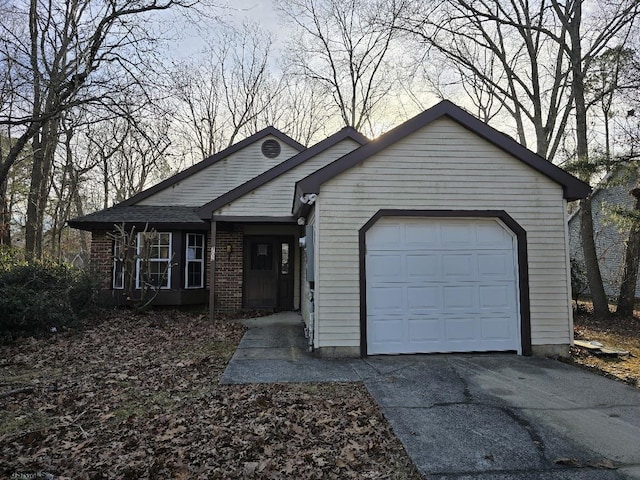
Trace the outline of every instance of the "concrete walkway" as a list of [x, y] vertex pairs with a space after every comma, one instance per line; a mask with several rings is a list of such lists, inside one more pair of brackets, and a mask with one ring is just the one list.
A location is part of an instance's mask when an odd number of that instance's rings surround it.
[[[531, 479], [604, 480], [626, 478], [640, 479], [640, 390], [556, 361], [495, 354], [380, 356], [363, 359], [335, 360], [320, 359], [307, 352], [300, 316], [294, 312], [246, 321], [249, 327], [220, 381], [228, 384], [249, 383], [362, 381], [378, 404], [420, 472], [432, 479]], [[603, 467], [616, 466], [615, 470]]]

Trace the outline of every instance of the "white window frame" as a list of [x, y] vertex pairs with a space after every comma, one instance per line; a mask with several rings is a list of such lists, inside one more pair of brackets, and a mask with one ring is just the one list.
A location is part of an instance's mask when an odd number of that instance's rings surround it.
[[[115, 290], [123, 290], [125, 287], [125, 278], [126, 274], [125, 263], [121, 258], [122, 252], [125, 247], [124, 243], [123, 238], [119, 237], [114, 237], [113, 244], [113, 256], [112, 279], [112, 288]], [[117, 268], [118, 264], [122, 265], [121, 266], [121, 270], [118, 275]]]
[[[168, 235], [168, 258], [149, 258], [148, 261], [154, 263], [167, 263], [168, 265], [166, 282], [166, 286], [160, 286], [159, 289], [171, 289], [171, 285], [173, 249], [172, 234], [171, 232], [154, 232], [153, 235], [157, 236], [158, 239], [161, 239], [163, 235]], [[136, 288], [141, 289], [140, 267], [141, 261], [140, 256], [143, 243], [143, 235], [150, 235], [150, 232], [139, 232], [137, 236], [137, 247], [136, 270]], [[162, 243], [158, 243], [157, 246], [162, 246], [167, 244]]]
[[[199, 233], [187, 233], [185, 237], [185, 285], [185, 289], [199, 289], [204, 288], [205, 257], [206, 245], [206, 235]], [[188, 269], [190, 263], [199, 263], [201, 266], [200, 285], [188, 285], [189, 279]], [[201, 252], [200, 259], [195, 258], [190, 260], [189, 253], [190, 248], [200, 248]], [[190, 246], [190, 239], [193, 237], [201, 237], [202, 242], [201, 246]]]

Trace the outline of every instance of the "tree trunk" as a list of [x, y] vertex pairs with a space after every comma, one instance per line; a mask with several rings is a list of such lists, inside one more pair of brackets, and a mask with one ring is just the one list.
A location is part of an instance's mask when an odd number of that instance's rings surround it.
[[[626, 245], [623, 272], [617, 304], [616, 313], [621, 316], [633, 316], [635, 301], [635, 295], [640, 257], [640, 221], [634, 218]], [[630, 193], [635, 197], [634, 214], [640, 213], [640, 188], [636, 187]]]
[[48, 197], [51, 169], [57, 143], [58, 119], [54, 118], [46, 123], [40, 135], [34, 136], [33, 149], [33, 163], [30, 188], [28, 198], [25, 237], [25, 248], [27, 256], [34, 258], [41, 258], [43, 251], [43, 242], [44, 220]]
[[0, 245], [11, 246], [11, 231], [10, 227], [11, 219], [11, 206], [7, 196], [7, 181], [0, 183]]
[[585, 263], [587, 280], [593, 303], [594, 310], [594, 314], [601, 317], [608, 317], [610, 313], [608, 306], [608, 300], [605, 293], [598, 261], [594, 238], [591, 197], [590, 196], [580, 201], [580, 233]]
[[[570, 57], [572, 77], [572, 91], [574, 98], [576, 129], [576, 152], [577, 160], [585, 165], [589, 163], [588, 138], [588, 127], [587, 106], [585, 101], [584, 68], [581, 45], [582, 40], [580, 31], [582, 10], [582, 2], [578, 0], [571, 5], [572, 11], [568, 12], [569, 16], [566, 21], [567, 29], [570, 39]], [[604, 288], [595, 245], [593, 226], [591, 195], [585, 199], [580, 201], [580, 213], [581, 225], [580, 232], [588, 283], [593, 302], [594, 314], [601, 317], [608, 317], [610, 313]]]

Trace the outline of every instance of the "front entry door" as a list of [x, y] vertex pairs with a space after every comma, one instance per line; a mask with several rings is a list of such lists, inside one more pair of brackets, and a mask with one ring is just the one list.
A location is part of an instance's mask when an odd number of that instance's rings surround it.
[[267, 236], [255, 237], [249, 236], [245, 238], [244, 253], [244, 297], [243, 302], [245, 308], [266, 308], [293, 309], [293, 287], [294, 283], [293, 260], [293, 237]]

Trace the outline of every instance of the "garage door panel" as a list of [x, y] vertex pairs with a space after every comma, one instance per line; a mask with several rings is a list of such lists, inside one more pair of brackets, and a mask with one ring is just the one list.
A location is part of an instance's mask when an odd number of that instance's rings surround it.
[[405, 232], [403, 245], [410, 247], [413, 249], [437, 249], [442, 245], [440, 231], [438, 224], [424, 224], [424, 222], [414, 222], [405, 224], [404, 234]]
[[442, 245], [447, 248], [472, 248], [476, 242], [475, 241], [476, 236], [474, 227], [466, 222], [462, 221], [453, 221], [449, 222], [441, 222], [441, 235]]
[[[371, 228], [366, 237], [367, 333], [367, 346], [369, 354], [376, 354], [519, 350], [519, 323], [515, 236], [495, 219], [444, 219], [414, 218], [390, 221], [383, 219]], [[399, 240], [394, 246], [390, 238]], [[375, 240], [370, 243], [370, 233]]]
[[407, 254], [404, 259], [406, 266], [407, 279], [410, 281], [429, 281], [438, 280], [442, 275], [442, 260], [440, 255], [434, 254]]
[[477, 277], [477, 273], [476, 260], [474, 255], [470, 253], [449, 253], [441, 255], [443, 268], [443, 275], [448, 280], [452, 280], [456, 277], [464, 277], [461, 279], [468, 280]]
[[507, 311], [512, 309], [513, 305], [512, 290], [512, 286], [508, 284], [501, 285], [483, 285], [479, 287], [479, 298], [481, 310], [486, 312], [487, 310], [496, 311]]
[[477, 258], [478, 271], [479, 275], [484, 277], [503, 278], [513, 279], [514, 275], [514, 269], [513, 254], [511, 250], [506, 252], [496, 253], [478, 253]]
[[458, 311], [462, 310], [471, 311], [477, 311], [478, 309], [477, 288], [473, 285], [447, 285], [443, 287], [443, 307], [445, 311]]
[[401, 314], [404, 310], [403, 287], [390, 284], [384, 284], [370, 289], [370, 296], [372, 297], [367, 299], [368, 303], [371, 307], [372, 312], [389, 314], [395, 312]]
[[464, 317], [450, 317], [445, 319], [445, 340], [447, 344], [451, 343], [462, 342], [475, 341], [479, 339], [479, 326], [476, 318]]
[[512, 327], [510, 318], [506, 316], [502, 317], [493, 316], [486, 318], [481, 318], [480, 322], [481, 326], [481, 336], [484, 341], [490, 340], [494, 341], [498, 340], [503, 341], [508, 341], [513, 335]]
[[513, 238], [511, 234], [500, 224], [496, 222], [492, 223], [478, 224], [476, 228], [477, 238], [477, 247], [481, 248], [500, 249], [512, 249]]
[[367, 265], [367, 269], [374, 281], [381, 279], [386, 282], [391, 282], [395, 279], [397, 281], [404, 281], [404, 274], [402, 270], [403, 258], [402, 254], [385, 254], [381, 255], [373, 255], [368, 258]]
[[400, 243], [401, 245], [401, 224], [386, 224], [385, 225], [381, 225], [369, 234], [367, 236], [367, 244], [372, 247], [379, 250], [388, 249], [395, 250]]
[[409, 314], [411, 314], [437, 311], [441, 312], [443, 307], [442, 300], [441, 287], [434, 285], [419, 285], [415, 286], [407, 286], [407, 309]]
[[410, 344], [427, 343], [433, 345], [440, 344], [443, 336], [443, 324], [441, 316], [420, 316], [418, 317], [409, 317], [407, 322], [408, 326], [408, 340]]

